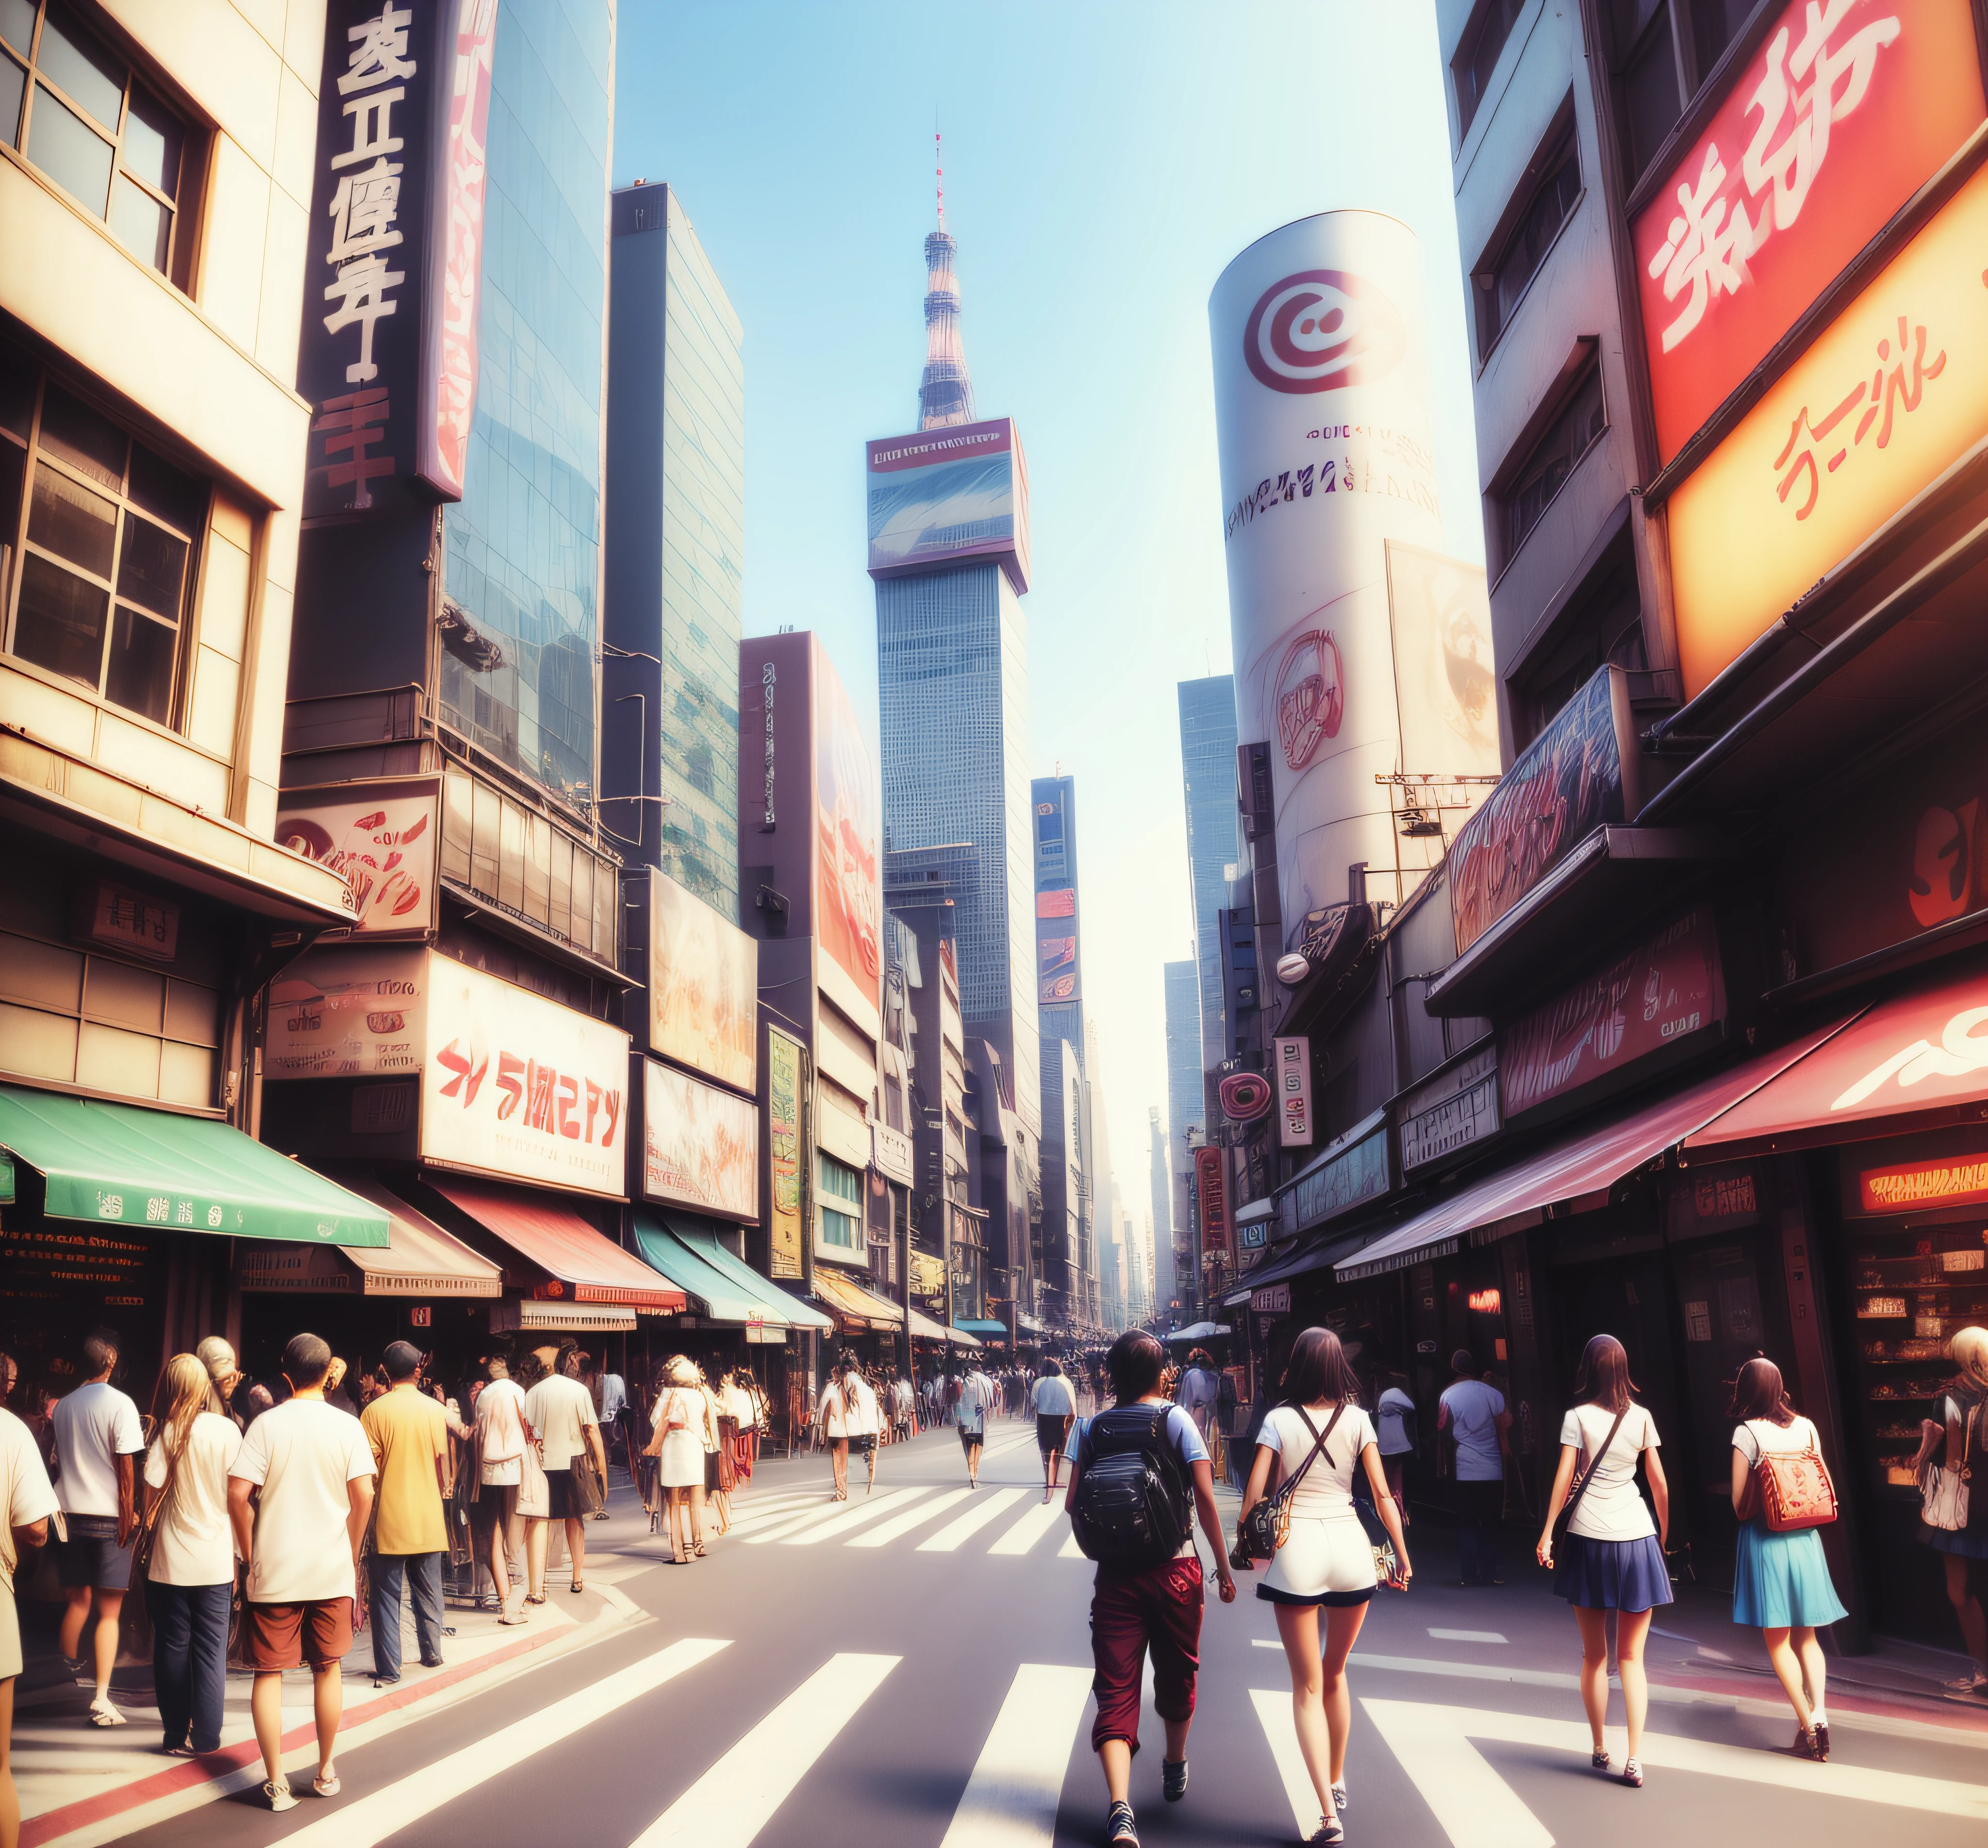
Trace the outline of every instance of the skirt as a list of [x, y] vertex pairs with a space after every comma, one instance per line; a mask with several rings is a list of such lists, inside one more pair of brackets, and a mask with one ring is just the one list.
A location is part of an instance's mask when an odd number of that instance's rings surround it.
[[1554, 1590], [1571, 1604], [1586, 1608], [1641, 1613], [1674, 1601], [1661, 1546], [1654, 1534], [1632, 1540], [1601, 1540], [1569, 1533], [1564, 1537], [1555, 1571]]
[[1988, 1560], [1988, 1530], [1972, 1527], [1957, 1531], [1946, 1530], [1928, 1526], [1922, 1522], [1920, 1537], [1927, 1546], [1942, 1552], [1964, 1558]]
[[693, 1432], [687, 1429], [667, 1432], [663, 1438], [658, 1458], [658, 1485], [666, 1488], [702, 1488], [705, 1481], [705, 1455], [700, 1438]]
[[1370, 1600], [1378, 1586], [1372, 1550], [1362, 1523], [1350, 1510], [1344, 1515], [1291, 1518], [1286, 1543], [1276, 1551], [1257, 1588], [1258, 1599], [1275, 1603], [1333, 1606], [1360, 1604]]
[[1819, 1532], [1813, 1529], [1786, 1533], [1773, 1533], [1757, 1518], [1740, 1524], [1736, 1549], [1733, 1623], [1760, 1628], [1821, 1627], [1842, 1620], [1848, 1613], [1834, 1591]]

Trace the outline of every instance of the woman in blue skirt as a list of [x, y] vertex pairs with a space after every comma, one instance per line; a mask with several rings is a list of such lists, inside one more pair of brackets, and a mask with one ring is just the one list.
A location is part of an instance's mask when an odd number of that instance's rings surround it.
[[[1733, 1622], [1760, 1629], [1770, 1663], [1798, 1720], [1795, 1754], [1819, 1762], [1828, 1758], [1824, 1656], [1815, 1632], [1847, 1616], [1831, 1579], [1819, 1532], [1814, 1529], [1777, 1534], [1757, 1512], [1740, 1525], [1736, 1553]], [[1733, 1434], [1731, 1492], [1736, 1515], [1740, 1513], [1753, 1471], [1763, 1454], [1800, 1454], [1821, 1447], [1814, 1424], [1796, 1413], [1787, 1394], [1780, 1368], [1766, 1358], [1755, 1358], [1742, 1367], [1736, 1380], [1730, 1414], [1740, 1421]]]
[[[1592, 1766], [1606, 1773], [1611, 1765], [1604, 1735], [1608, 1698], [1607, 1617], [1616, 1613], [1616, 1656], [1627, 1717], [1627, 1754], [1620, 1777], [1633, 1787], [1644, 1782], [1638, 1755], [1648, 1702], [1642, 1654], [1654, 1607], [1673, 1601], [1662, 1546], [1668, 1515], [1668, 1485], [1657, 1451], [1660, 1441], [1648, 1410], [1635, 1403], [1626, 1353], [1619, 1340], [1606, 1334], [1593, 1336], [1585, 1349], [1574, 1387], [1583, 1400], [1567, 1413], [1560, 1432], [1561, 1455], [1537, 1554], [1540, 1564], [1555, 1571], [1554, 1590], [1574, 1606], [1582, 1644], [1581, 1691], [1593, 1737]], [[1569, 1494], [1577, 1465], [1588, 1472], [1557, 1561], [1553, 1529]], [[1635, 1485], [1638, 1458], [1643, 1460], [1655, 1519]]]

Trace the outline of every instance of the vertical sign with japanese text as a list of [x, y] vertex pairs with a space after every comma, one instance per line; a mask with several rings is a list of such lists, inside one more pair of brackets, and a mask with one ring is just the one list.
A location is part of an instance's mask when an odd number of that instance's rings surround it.
[[1204, 1262], [1215, 1255], [1232, 1256], [1229, 1245], [1229, 1230], [1222, 1162], [1223, 1150], [1217, 1146], [1202, 1146], [1194, 1150], [1197, 1203], [1199, 1218], [1201, 1252]]
[[1310, 1146], [1314, 1139], [1309, 1036], [1279, 1037], [1274, 1039], [1274, 1088], [1280, 1120], [1280, 1145], [1285, 1147]]
[[769, 1238], [769, 1275], [779, 1279], [800, 1279], [803, 1275], [800, 1110], [802, 1049], [799, 1043], [777, 1029], [768, 1029], [767, 1078], [769, 1184], [767, 1217]]

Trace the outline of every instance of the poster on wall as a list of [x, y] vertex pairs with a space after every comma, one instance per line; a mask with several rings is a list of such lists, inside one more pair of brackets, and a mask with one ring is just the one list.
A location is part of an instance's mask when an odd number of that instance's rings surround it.
[[770, 1276], [783, 1280], [803, 1277], [803, 1228], [800, 1106], [803, 1050], [799, 1043], [776, 1029], [768, 1029], [768, 1104], [769, 1194], [767, 1208]]
[[677, 883], [656, 873], [650, 877], [650, 1043], [654, 1052], [708, 1074], [742, 1092], [752, 1093], [756, 1084], [757, 942]]
[[1386, 542], [1389, 606], [1403, 770], [1412, 774], [1496, 779], [1503, 772], [1486, 574], [1483, 569], [1391, 539]]
[[263, 1071], [269, 1080], [407, 1073], [420, 1068], [426, 1053], [428, 952], [418, 946], [340, 946], [314, 948], [287, 968], [269, 987]]
[[857, 1022], [873, 1034], [876, 1032], [881, 970], [881, 902], [880, 879], [881, 792], [874, 761], [848, 694], [824, 655], [816, 654], [814, 730], [818, 792], [816, 919], [821, 954], [839, 969], [867, 1005], [869, 1018]]
[[871, 441], [867, 445], [869, 572], [877, 578], [928, 569], [935, 563], [984, 558], [999, 562], [1019, 595], [1028, 588], [1027, 481], [1025, 458], [1013, 420], [999, 419]]
[[682, 1204], [720, 1218], [744, 1222], [758, 1221], [758, 1113], [756, 1101], [733, 1096], [650, 1059], [644, 1062], [644, 1193], [651, 1200]]
[[351, 895], [355, 934], [375, 938], [425, 936], [436, 917], [438, 778], [430, 776], [320, 789], [284, 791], [279, 798], [274, 835], [278, 845], [338, 872]]
[[510, 1179], [623, 1198], [630, 1040], [627, 1032], [446, 957], [431, 952], [427, 961], [428, 1056], [422, 1072], [420, 1153], [424, 1162]]

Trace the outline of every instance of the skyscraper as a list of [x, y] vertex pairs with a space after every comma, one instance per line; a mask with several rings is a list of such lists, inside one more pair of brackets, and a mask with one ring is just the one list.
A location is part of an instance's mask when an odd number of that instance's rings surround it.
[[1148, 1216], [1151, 1265], [1148, 1275], [1150, 1285], [1148, 1316], [1164, 1316], [1173, 1292], [1172, 1178], [1168, 1155], [1166, 1128], [1158, 1106], [1149, 1106], [1149, 1172], [1151, 1208]]
[[[1198, 969], [1201, 1072], [1213, 1071], [1224, 1055], [1224, 1006], [1218, 912], [1229, 902], [1229, 870], [1241, 858], [1236, 788], [1237, 726], [1232, 676], [1226, 675], [1179, 682], [1178, 690], [1186, 826]], [[1202, 1123], [1206, 1110], [1198, 1093], [1193, 1120]]]
[[639, 181], [612, 194], [605, 545], [601, 815], [627, 860], [655, 867], [739, 923], [737, 789], [739, 743], [738, 669], [742, 587], [744, 480], [742, 329], [674, 188]]
[[1034, 911], [1033, 952], [1042, 1049], [1044, 1275], [1046, 1285], [1063, 1298], [1050, 1308], [1075, 1321], [1087, 1320], [1087, 1259], [1092, 1246], [1090, 1201], [1085, 1197], [1086, 1181], [1094, 1198], [1100, 1177], [1090, 1159], [1087, 1133], [1072, 1140], [1062, 1126], [1073, 1116], [1083, 1123], [1083, 1092], [1089, 1068], [1089, 1049], [1082, 994], [1073, 779], [1060, 776], [1034, 779], [1032, 783]]
[[1205, 1125], [1198, 969], [1195, 961], [1184, 960], [1163, 965], [1168, 1070], [1168, 1117], [1166, 1152], [1173, 1233], [1173, 1293], [1186, 1309], [1193, 1305], [1198, 1277], [1194, 1259], [1191, 1143], [1202, 1140]]

